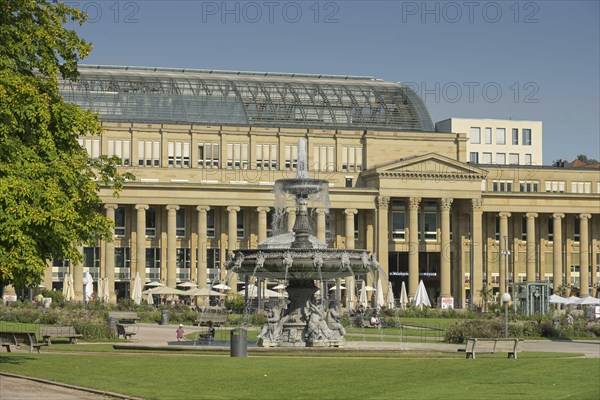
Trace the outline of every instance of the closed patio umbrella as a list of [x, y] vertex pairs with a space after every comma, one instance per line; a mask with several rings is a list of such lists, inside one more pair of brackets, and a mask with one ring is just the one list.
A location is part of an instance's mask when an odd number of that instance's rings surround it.
[[365, 308], [368, 307], [367, 295], [366, 292], [365, 283], [366, 282], [362, 281], [360, 292], [359, 300], [359, 304], [363, 307]]
[[141, 279], [138, 271], [136, 274], [134, 281], [134, 287], [132, 293], [132, 299], [136, 305], [137, 305], [141, 304], [142, 296], [142, 290]]
[[381, 280], [379, 277], [377, 281], [376, 300], [376, 305], [379, 309], [383, 307], [385, 303]]
[[402, 308], [405, 309], [407, 304], [408, 304], [408, 298], [407, 293], [406, 286], [404, 281], [402, 281], [400, 297], [400, 303]]
[[431, 305], [426, 289], [422, 280], [421, 280], [418, 287], [417, 292], [415, 296], [414, 303], [415, 306], [419, 306], [421, 310], [422, 309], [424, 304], [426, 306], [431, 307]]
[[388, 282], [388, 288], [386, 300], [386, 307], [389, 309], [394, 309], [395, 307], [395, 301], [393, 291], [392, 283], [390, 282]]

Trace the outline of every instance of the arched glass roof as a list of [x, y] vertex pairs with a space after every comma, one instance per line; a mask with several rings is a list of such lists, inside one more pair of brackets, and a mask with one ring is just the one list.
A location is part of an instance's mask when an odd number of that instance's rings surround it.
[[161, 123], [189, 123], [211, 125], [243, 125], [273, 127], [415, 131], [434, 131], [434, 126], [427, 109], [417, 94], [409, 87], [399, 83], [386, 82], [368, 77], [218, 71], [134, 67], [97, 66], [83, 65], [79, 67], [80, 77], [77, 82], [61, 81], [61, 92], [66, 100], [97, 112], [104, 121], [150, 122]]

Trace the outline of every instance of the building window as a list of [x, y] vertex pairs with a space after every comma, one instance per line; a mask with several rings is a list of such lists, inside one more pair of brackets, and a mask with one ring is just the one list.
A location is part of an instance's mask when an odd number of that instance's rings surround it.
[[526, 165], [532, 165], [532, 154], [528, 153], [525, 154], [524, 163]]
[[512, 181], [498, 180], [493, 180], [493, 191], [496, 192], [512, 192]]
[[474, 164], [478, 164], [478, 152], [470, 152], [469, 161], [470, 163]]
[[185, 208], [181, 207], [176, 212], [176, 236], [179, 237], [185, 237], [186, 235], [186, 215]]
[[526, 215], [523, 215], [522, 219], [521, 234], [521, 239], [522, 241], [526, 241], [527, 239], [527, 219]]
[[539, 187], [539, 183], [536, 181], [520, 181], [520, 192], [538, 192]]
[[531, 145], [532, 143], [531, 129], [523, 129], [522, 132], [522, 136], [523, 136], [522, 140], [522, 144], [525, 145]]
[[519, 133], [518, 129], [512, 129], [512, 145], [518, 145], [519, 143]]
[[91, 269], [98, 269], [100, 266], [100, 247], [84, 247], [83, 252], [83, 267], [88, 269], [88, 271]]
[[126, 212], [124, 207], [117, 207], [115, 210], [115, 222], [114, 235], [117, 236], [121, 236], [119, 237], [125, 236], [126, 232]]
[[391, 206], [392, 232], [392, 239], [401, 241], [405, 240], [406, 219], [405, 204], [403, 201], [397, 200], [392, 200]]
[[334, 146], [326, 146], [322, 145], [320, 146], [314, 145], [313, 150], [314, 170], [319, 171], [335, 171], [335, 157]]
[[176, 141], [168, 141], [168, 166], [173, 167], [182, 168], [180, 167], [189, 168], [190, 166], [190, 143], [186, 142]]
[[514, 165], [518, 165], [519, 163], [519, 154], [515, 153], [509, 153], [509, 164]]
[[[100, 247], [83, 247], [83, 263], [84, 273], [85, 271], [89, 272], [93, 279], [98, 279], [100, 270]], [[65, 273], [69, 271], [66, 269]]]
[[478, 127], [471, 127], [470, 130], [470, 143], [473, 144], [480, 144], [481, 142], [481, 129]]
[[574, 217], [574, 241], [579, 242], [580, 240], [580, 221], [578, 217]]
[[190, 274], [191, 260], [191, 248], [176, 248], [176, 279], [179, 281], [187, 281], [191, 278]]
[[115, 278], [120, 279], [130, 279], [131, 255], [131, 247], [115, 247], [114, 251], [115, 271]]
[[565, 190], [565, 181], [545, 181], [545, 191], [548, 192], [563, 193]]
[[437, 215], [438, 217], [437, 211], [424, 211], [424, 231], [426, 241], [437, 241]]
[[360, 172], [362, 169], [362, 147], [350, 147], [342, 146], [342, 163], [341, 167], [343, 172]]
[[198, 143], [198, 168], [211, 168], [215, 169], [219, 168], [220, 164], [220, 145], [217, 143]]
[[191, 249], [189, 248], [177, 248], [176, 251], [176, 268], [183, 269], [189, 269], [191, 264]]
[[500, 240], [500, 217], [497, 215], [495, 218], [495, 240], [498, 241]]
[[294, 170], [297, 168], [298, 150], [298, 146], [296, 145], [286, 145], [285, 148], [285, 169], [288, 170]]
[[138, 166], [143, 167], [160, 167], [160, 141], [138, 140]]
[[248, 144], [238, 143], [228, 143], [227, 146], [227, 169], [248, 169]]
[[355, 215], [354, 213], [354, 240], [359, 240], [359, 217], [357, 212]]
[[497, 153], [496, 156], [496, 164], [501, 165], [505, 165], [506, 163], [506, 154], [504, 153]]
[[161, 280], [160, 272], [161, 252], [161, 248], [156, 247], [154, 248], [146, 248], [146, 278], [150, 280]]
[[256, 169], [261, 170], [261, 169], [268, 170], [276, 170], [278, 166], [278, 155], [277, 150], [278, 146], [275, 144], [256, 144]]
[[485, 128], [485, 144], [492, 144], [492, 128]]
[[492, 153], [488, 152], [483, 152], [482, 155], [482, 164], [492, 164]]
[[548, 229], [548, 233], [547, 240], [549, 241], [553, 241], [554, 229], [553, 217], [551, 215], [549, 216], [548, 217], [548, 224], [547, 222]]
[[121, 161], [117, 164], [126, 166], [130, 165], [130, 140], [108, 140], [108, 156], [112, 157], [114, 156], [118, 157]]
[[212, 282], [218, 279], [218, 275], [220, 266], [220, 249], [216, 248], [217, 249], [207, 249], [206, 251], [207, 263], [207, 267], [208, 271], [207, 278], [208, 282]]
[[244, 210], [240, 208], [240, 211], [238, 211], [236, 216], [237, 220], [237, 238], [243, 238], [244, 236]]
[[571, 192], [574, 193], [591, 193], [591, 182], [571, 182]]
[[80, 138], [82, 139], [78, 139], [80, 146], [86, 150], [88, 154], [91, 158], [99, 158], [101, 153], [100, 139], [86, 139]]
[[146, 224], [145, 235], [148, 237], [155, 237], [156, 235], [156, 210], [154, 207], [150, 207], [146, 212], [145, 219], [146, 217]]
[[505, 145], [506, 143], [505, 133], [506, 133], [504, 128], [497, 128], [496, 131], [496, 144], [501, 145]]
[[207, 227], [206, 225], [207, 231], [207, 237], [210, 238], [214, 238], [215, 236], [215, 209], [211, 209], [207, 211]]

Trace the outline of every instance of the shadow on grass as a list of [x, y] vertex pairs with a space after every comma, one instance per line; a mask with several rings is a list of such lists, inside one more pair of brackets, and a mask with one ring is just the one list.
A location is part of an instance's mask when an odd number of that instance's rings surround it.
[[[6, 353], [0, 353], [0, 365], [6, 364], [15, 365], [20, 365], [25, 363], [26, 362], [31, 361], [36, 359], [35, 357], [29, 356], [13, 356], [12, 354]], [[0, 371], [2, 370], [0, 367]]]

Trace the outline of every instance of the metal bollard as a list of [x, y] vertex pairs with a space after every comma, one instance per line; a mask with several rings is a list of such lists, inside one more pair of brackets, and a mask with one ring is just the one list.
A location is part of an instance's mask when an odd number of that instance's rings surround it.
[[231, 330], [230, 339], [230, 353], [231, 357], [247, 357], [247, 330], [243, 328], [236, 328]]
[[160, 325], [168, 325], [169, 323], [169, 317], [170, 315], [169, 310], [162, 310], [161, 314], [161, 318]]

